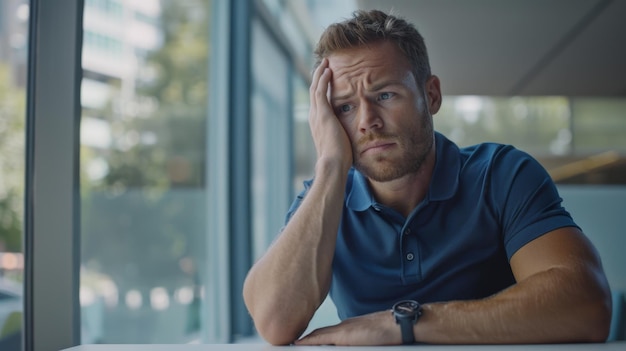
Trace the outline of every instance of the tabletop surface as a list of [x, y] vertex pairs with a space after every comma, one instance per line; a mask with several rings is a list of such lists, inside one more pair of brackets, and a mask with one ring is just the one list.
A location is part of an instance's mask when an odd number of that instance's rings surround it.
[[64, 351], [175, 351], [267, 351], [279, 350], [310, 351], [332, 350], [369, 351], [387, 350], [385, 351], [406, 350], [433, 351], [494, 351], [498, 350], [529, 351], [583, 350], [590, 351], [626, 351], [626, 341], [601, 344], [562, 344], [540, 345], [455, 345], [451, 346], [435, 345], [391, 346], [347, 347], [323, 346], [273, 346], [261, 343], [255, 344], [172, 344], [165, 345], [161, 344], [147, 344], [121, 345], [117, 344], [101, 345], [83, 345], [65, 349]]

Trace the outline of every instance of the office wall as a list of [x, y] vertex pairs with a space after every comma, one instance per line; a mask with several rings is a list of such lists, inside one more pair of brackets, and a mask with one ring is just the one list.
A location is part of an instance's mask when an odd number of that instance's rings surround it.
[[584, 186], [562, 185], [558, 187], [565, 207], [572, 215], [577, 223], [588, 236], [598, 250], [602, 259], [604, 268], [612, 290], [626, 291], [626, 186]]

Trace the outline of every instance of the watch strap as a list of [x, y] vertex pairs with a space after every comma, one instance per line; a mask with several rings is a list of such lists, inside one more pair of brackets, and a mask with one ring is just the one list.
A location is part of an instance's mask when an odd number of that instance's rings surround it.
[[401, 329], [402, 343], [406, 345], [407, 344], [414, 344], [415, 340], [413, 328], [414, 323], [413, 320], [409, 319], [403, 319], [398, 322], [400, 323], [399, 324]]

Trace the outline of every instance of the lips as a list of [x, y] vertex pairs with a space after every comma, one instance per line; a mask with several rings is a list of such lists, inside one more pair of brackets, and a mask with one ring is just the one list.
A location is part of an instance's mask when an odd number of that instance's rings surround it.
[[394, 145], [395, 143], [391, 141], [387, 141], [379, 140], [380, 141], [376, 141], [365, 144], [362, 148], [361, 154], [365, 154], [366, 152], [373, 151], [382, 151]]

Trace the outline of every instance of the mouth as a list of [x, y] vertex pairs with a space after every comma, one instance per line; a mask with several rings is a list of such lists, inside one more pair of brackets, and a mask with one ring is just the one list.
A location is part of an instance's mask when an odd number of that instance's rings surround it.
[[378, 141], [365, 145], [361, 152], [361, 155], [368, 153], [377, 153], [386, 151], [391, 148], [395, 145], [395, 143], [390, 141]]

